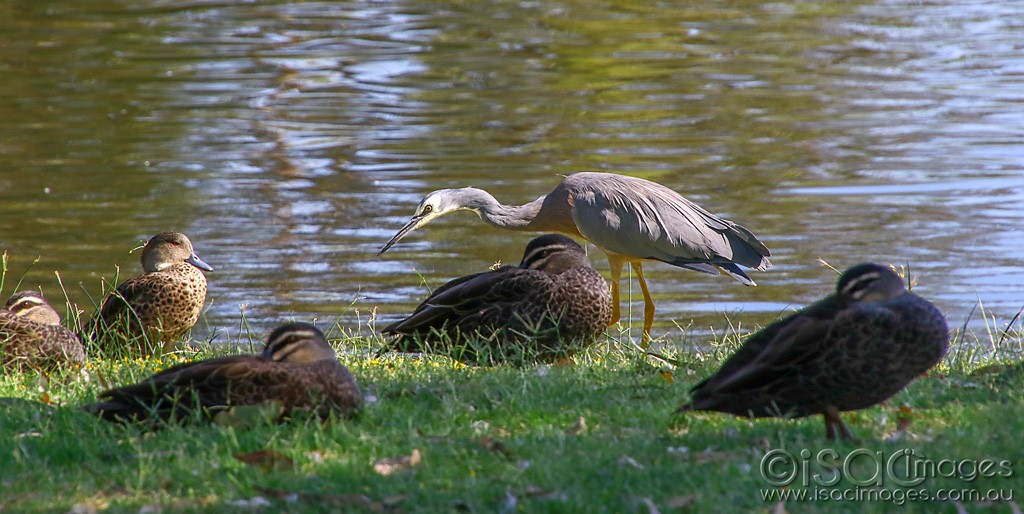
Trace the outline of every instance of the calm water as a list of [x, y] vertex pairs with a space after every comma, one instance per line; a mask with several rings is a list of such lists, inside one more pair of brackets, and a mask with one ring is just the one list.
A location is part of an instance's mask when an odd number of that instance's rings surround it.
[[[842, 268], [864, 260], [910, 265], [920, 282], [917, 291], [935, 300], [957, 326], [979, 301], [1004, 324], [1024, 305], [1024, 45], [1024, 6], [1013, 0], [856, 1], [825, 8], [811, 2], [711, 1], [683, 7], [641, 1], [606, 4], [569, 0], [558, 2], [440, 2], [248, 3], [147, 1], [9, 2], [0, 7], [0, 246], [9, 253], [8, 284], [27, 272], [23, 286], [40, 287], [53, 299], [61, 298], [57, 270], [73, 302], [88, 306], [103, 277], [138, 273], [138, 255], [128, 251], [157, 231], [175, 229], [189, 233], [201, 257], [213, 266], [206, 318], [197, 336], [231, 340], [239, 335], [240, 309], [259, 333], [288, 318], [334, 320], [365, 334], [374, 312], [379, 325], [409, 311], [431, 286], [485, 268], [497, 260], [516, 263], [529, 236], [487, 228], [469, 212], [449, 216], [413, 234], [380, 259], [375, 251], [405, 222], [424, 193], [443, 187], [482, 186], [507, 203], [524, 203], [550, 190], [565, 173], [581, 170], [615, 171], [654, 179], [754, 231], [773, 250], [774, 269], [752, 275], [759, 288], [652, 263], [646, 270], [658, 308], [656, 333], [706, 335], [712, 326], [759, 324], [831, 291], [836, 277], [818, 258]], [[591, 251], [598, 269], [608, 269], [602, 253]], [[643, 308], [637, 293], [632, 308], [637, 320]]]

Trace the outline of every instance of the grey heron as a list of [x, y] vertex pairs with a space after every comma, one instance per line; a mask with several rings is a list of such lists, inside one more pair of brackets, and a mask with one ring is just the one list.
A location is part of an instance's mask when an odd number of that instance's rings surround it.
[[432, 191], [423, 198], [412, 218], [379, 250], [382, 254], [411, 232], [439, 217], [458, 210], [475, 211], [483, 221], [495, 227], [518, 231], [555, 232], [581, 237], [591, 242], [606, 254], [610, 266], [613, 307], [612, 325], [620, 319], [620, 279], [622, 267], [628, 262], [635, 271], [645, 301], [643, 339], [644, 344], [649, 340], [655, 310], [641, 266], [644, 261], [660, 261], [680, 267], [709, 274], [725, 273], [745, 285], [756, 285], [737, 265], [762, 270], [769, 268], [770, 251], [746, 228], [717, 216], [688, 200], [670, 188], [644, 179], [608, 173], [582, 172], [567, 176], [553, 191], [522, 206], [503, 205], [484, 190], [470, 187]]
[[742, 416], [765, 417], [798, 417], [823, 414], [828, 439], [836, 438], [836, 429], [844, 439], [852, 437], [839, 416], [839, 412], [866, 408], [886, 400], [936, 364], [948, 348], [948, 328], [943, 314], [930, 302], [906, 290], [901, 278], [888, 267], [867, 263], [849, 268], [839, 279], [835, 293], [765, 328], [753, 335], [711, 376], [693, 388], [691, 401], [678, 410], [718, 411]]

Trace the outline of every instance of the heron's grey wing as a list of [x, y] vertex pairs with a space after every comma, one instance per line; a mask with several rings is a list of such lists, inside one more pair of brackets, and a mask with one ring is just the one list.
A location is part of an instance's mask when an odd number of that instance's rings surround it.
[[720, 251], [719, 254], [739, 264], [761, 270], [771, 267], [767, 259], [771, 251], [746, 228], [729, 220], [719, 217], [687, 199], [668, 187], [650, 181], [640, 180], [639, 183], [648, 191], [650, 196], [666, 207], [669, 212], [676, 211], [676, 217], [683, 217], [689, 222], [695, 224], [702, 233], [710, 235], [706, 228], [726, 238], [731, 255]]
[[734, 263], [761, 269], [770, 265], [767, 260], [768, 250], [745, 229], [712, 214], [669, 189], [653, 182], [605, 174], [588, 174], [592, 179], [572, 184], [569, 190], [573, 205], [573, 217], [581, 234], [599, 247], [617, 254], [657, 260], [705, 272], [714, 271], [710, 264], [721, 267], [741, 281], [750, 281]]

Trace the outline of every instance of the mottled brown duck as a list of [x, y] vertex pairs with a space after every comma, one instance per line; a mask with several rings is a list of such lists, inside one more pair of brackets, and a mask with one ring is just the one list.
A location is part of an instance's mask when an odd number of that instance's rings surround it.
[[383, 334], [398, 336], [388, 349], [406, 352], [441, 353], [469, 364], [489, 364], [512, 361], [551, 361], [565, 358], [591, 343], [602, 334], [610, 322], [613, 308], [608, 283], [591, 265], [582, 247], [567, 236], [551, 234], [534, 238], [527, 246], [519, 267], [507, 266], [455, 279], [438, 288], [407, 317], [386, 327]]
[[362, 395], [355, 379], [346, 367], [338, 361], [335, 353], [320, 330], [307, 323], [290, 323], [278, 327], [271, 334], [261, 355], [233, 355], [177, 365], [167, 369], [139, 383], [105, 391], [98, 396], [98, 402], [84, 407], [88, 411], [114, 422], [139, 421], [176, 421], [188, 419], [207, 419], [232, 407], [278, 403], [281, 417], [291, 416], [297, 412], [311, 412], [325, 418], [332, 413], [343, 415], [352, 414], [362, 404]]
[[62, 326], [60, 316], [39, 292], [29, 290], [14, 294], [0, 311], [0, 369], [21, 369], [30, 368], [48, 371], [83, 362], [85, 358], [84, 347], [78, 336], [70, 330]]
[[170, 350], [196, 323], [207, 295], [207, 279], [201, 270], [210, 271], [214, 270], [196, 255], [188, 237], [179, 232], [163, 232], [152, 237], [142, 250], [141, 259], [144, 274], [124, 281], [104, 301], [90, 325], [92, 339], [106, 355], [133, 354], [157, 354]]
[[852, 435], [840, 418], [840, 412], [867, 408], [888, 399], [939, 362], [948, 347], [948, 328], [943, 314], [930, 302], [906, 290], [902, 279], [888, 267], [868, 263], [851, 267], [839, 279], [835, 293], [767, 327], [751, 336], [737, 352], [724, 363], [718, 372], [693, 388], [691, 401], [678, 410], [718, 411], [742, 416], [795, 418], [823, 414], [828, 439], [836, 438], [836, 429], [843, 438], [850, 439]]

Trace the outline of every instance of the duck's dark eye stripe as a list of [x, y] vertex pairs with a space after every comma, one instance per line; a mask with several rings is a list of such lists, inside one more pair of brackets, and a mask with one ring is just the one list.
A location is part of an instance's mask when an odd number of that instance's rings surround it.
[[41, 299], [34, 297], [28, 296], [30, 297], [24, 297], [13, 304], [8, 308], [12, 311], [16, 311], [44, 305], [45, 302]]
[[565, 247], [560, 245], [550, 245], [535, 249], [525, 256], [522, 262], [523, 267], [532, 269], [534, 268], [543, 267], [542, 263], [553, 254], [561, 250], [565, 250]]
[[860, 296], [854, 292], [861, 292], [871, 284], [880, 278], [880, 274], [877, 272], [871, 272], [857, 277], [844, 286], [841, 291], [844, 294], [858, 297]]
[[278, 361], [286, 361], [290, 355], [301, 349], [305, 341], [304, 339], [289, 337], [288, 340], [275, 347], [272, 353], [273, 360]]

